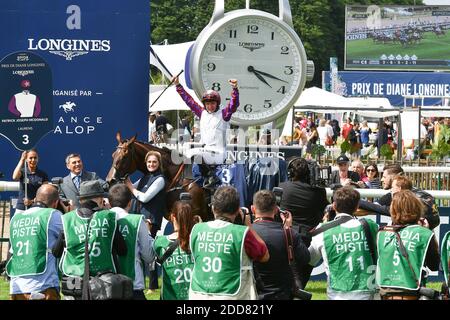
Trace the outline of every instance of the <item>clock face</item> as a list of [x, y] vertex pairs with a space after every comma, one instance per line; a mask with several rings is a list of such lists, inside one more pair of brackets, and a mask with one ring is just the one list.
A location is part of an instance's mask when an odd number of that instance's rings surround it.
[[240, 125], [251, 125], [267, 123], [279, 117], [291, 107], [303, 89], [306, 78], [306, 56], [300, 40], [293, 30], [285, 23], [274, 16], [264, 13], [264, 15], [239, 15], [233, 18], [227, 17], [222, 21], [217, 22], [208, 30], [200, 35], [193, 53], [193, 63], [192, 67], [194, 88], [199, 96], [207, 89], [212, 89], [219, 92], [225, 104], [230, 98], [231, 87], [228, 83], [228, 79], [237, 78], [240, 96], [240, 106], [231, 119], [232, 123]]

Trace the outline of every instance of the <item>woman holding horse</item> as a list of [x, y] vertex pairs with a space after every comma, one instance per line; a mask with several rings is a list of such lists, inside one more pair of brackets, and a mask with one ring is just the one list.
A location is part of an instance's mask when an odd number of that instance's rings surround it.
[[[144, 215], [146, 219], [150, 220], [152, 237], [155, 238], [157, 232], [160, 228], [162, 219], [166, 212], [165, 188], [166, 182], [162, 171], [163, 171], [160, 152], [155, 151], [149, 151], [145, 157], [145, 162], [148, 172], [149, 173], [145, 175], [133, 185], [128, 177], [125, 181], [125, 183], [137, 200], [137, 205], [129, 211], [139, 213]], [[150, 280], [149, 289], [153, 290], [158, 288], [158, 276], [156, 270], [150, 270]]]
[[156, 151], [149, 151], [145, 157], [146, 166], [149, 173], [145, 175], [133, 185], [128, 177], [125, 181], [127, 186], [136, 198], [138, 206], [132, 210], [137, 211], [142, 214], [151, 221], [152, 226], [151, 230], [151, 234], [154, 238], [159, 229], [166, 210], [165, 197], [165, 188], [166, 182], [162, 171], [161, 154]]

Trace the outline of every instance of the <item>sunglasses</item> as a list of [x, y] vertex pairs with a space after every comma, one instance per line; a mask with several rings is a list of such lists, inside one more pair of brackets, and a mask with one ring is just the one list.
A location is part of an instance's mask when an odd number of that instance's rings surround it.
[[368, 169], [365, 171], [370, 172], [376, 172], [376, 170], [374, 169]]

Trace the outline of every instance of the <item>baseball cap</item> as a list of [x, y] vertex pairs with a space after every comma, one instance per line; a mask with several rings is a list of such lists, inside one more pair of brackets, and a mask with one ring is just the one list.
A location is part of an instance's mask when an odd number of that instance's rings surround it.
[[348, 157], [345, 155], [344, 154], [340, 155], [337, 159], [337, 162], [338, 164], [343, 163], [348, 163], [350, 161]]

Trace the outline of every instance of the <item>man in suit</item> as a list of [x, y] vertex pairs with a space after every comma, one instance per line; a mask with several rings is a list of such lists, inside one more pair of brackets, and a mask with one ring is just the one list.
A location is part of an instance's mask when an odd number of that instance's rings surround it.
[[80, 155], [75, 153], [70, 153], [66, 158], [66, 166], [70, 172], [63, 180], [62, 184], [60, 184], [60, 197], [65, 199], [70, 200], [70, 210], [77, 209], [80, 205], [78, 197], [79, 197], [79, 189], [82, 182], [94, 180], [99, 180], [104, 188], [106, 182], [100, 178], [95, 172], [90, 172], [83, 170], [83, 163]]
[[330, 180], [330, 188], [335, 189], [345, 186], [353, 185], [355, 187], [359, 188], [362, 186], [358, 182], [360, 178], [357, 172], [349, 171], [350, 161], [346, 155], [342, 154], [337, 158], [337, 162], [339, 169], [332, 172]]

